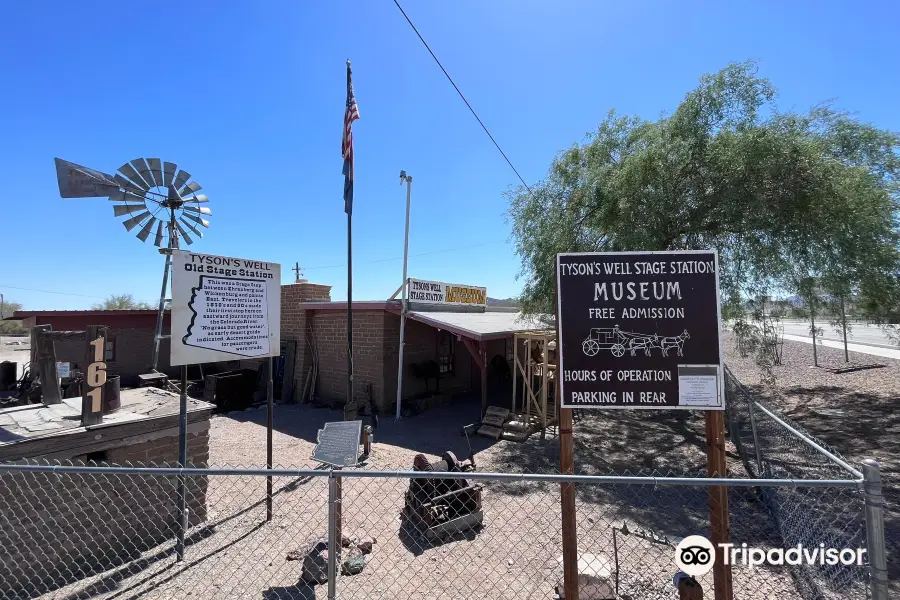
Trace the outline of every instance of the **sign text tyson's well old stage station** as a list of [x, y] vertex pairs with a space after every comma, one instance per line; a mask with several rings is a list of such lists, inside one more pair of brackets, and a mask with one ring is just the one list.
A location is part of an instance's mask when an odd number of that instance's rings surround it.
[[610, 408], [721, 408], [717, 260], [714, 252], [673, 252], [659, 253], [615, 253], [563, 254], [558, 257], [561, 389], [563, 406]]

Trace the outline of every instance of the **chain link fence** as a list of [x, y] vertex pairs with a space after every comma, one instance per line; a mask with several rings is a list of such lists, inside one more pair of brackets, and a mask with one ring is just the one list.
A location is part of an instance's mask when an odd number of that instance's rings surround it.
[[[850, 464], [834, 450], [757, 398], [726, 369], [725, 379], [728, 437], [734, 444], [747, 471], [753, 477], [785, 479], [863, 479], [862, 469]], [[824, 543], [830, 547], [866, 547], [866, 497], [862, 494], [842, 494], [833, 496], [822, 490], [816, 491], [817, 501], [810, 503], [810, 494], [799, 494], [791, 488], [771, 487], [758, 489], [759, 497], [774, 519], [786, 546]], [[854, 575], [836, 566], [814, 574], [801, 569], [804, 598], [819, 598], [834, 586], [848, 583]], [[881, 510], [885, 508], [879, 475], [879, 500]], [[886, 590], [886, 571], [878, 574], [884, 578]]]
[[[88, 466], [30, 461], [0, 466], [0, 599], [41, 598], [219, 598], [290, 599], [335, 598], [396, 599], [553, 598], [562, 577], [560, 481], [575, 482], [578, 549], [583, 565], [582, 597], [646, 600], [679, 598], [674, 584], [676, 543], [688, 535], [710, 536], [709, 505], [712, 486], [727, 483], [731, 533], [738, 563], [731, 568], [735, 599], [801, 598], [850, 599], [869, 598], [867, 564], [778, 566], [740, 564], [742, 544], [766, 551], [803, 543], [840, 542], [839, 548], [865, 548], [867, 541], [860, 482], [845, 478], [792, 481], [679, 477], [677, 473], [647, 473], [636, 476], [575, 476], [481, 473], [396, 472], [356, 470], [177, 469], [170, 466]], [[182, 482], [187, 510], [183, 550], [179, 543], [183, 524], [178, 508]], [[712, 572], [697, 578], [707, 599], [714, 597]], [[272, 477], [271, 518], [267, 512], [266, 477]], [[794, 533], [819, 531], [818, 538]]]

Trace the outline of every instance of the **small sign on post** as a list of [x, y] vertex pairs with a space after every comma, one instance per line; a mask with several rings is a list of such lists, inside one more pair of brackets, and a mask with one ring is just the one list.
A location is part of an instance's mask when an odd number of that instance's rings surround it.
[[336, 467], [348, 467], [357, 465], [359, 457], [359, 448], [362, 431], [362, 421], [329, 422], [325, 424], [324, 428], [318, 431], [317, 442], [312, 455], [313, 460]]
[[70, 377], [71, 369], [70, 371], [71, 362], [56, 362], [57, 377], [62, 378], [66, 378]]

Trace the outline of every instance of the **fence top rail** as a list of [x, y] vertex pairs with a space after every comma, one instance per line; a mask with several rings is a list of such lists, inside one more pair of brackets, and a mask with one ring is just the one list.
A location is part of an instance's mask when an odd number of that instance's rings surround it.
[[861, 488], [862, 480], [839, 479], [833, 480], [710, 478], [704, 477], [607, 476], [551, 474], [473, 472], [434, 472], [391, 470], [289, 469], [241, 468], [209, 468], [86, 466], [0, 464], [0, 474], [7, 472], [21, 472], [63, 474], [122, 475], [136, 475], [170, 477], [177, 476], [192, 476], [312, 477], [377, 478], [430, 479], [438, 478], [505, 481], [509, 482], [528, 481], [555, 483], [672, 486], [788, 487], [852, 487]]
[[783, 418], [776, 414], [760, 402], [754, 399], [753, 395], [734, 375], [726, 366], [726, 374], [732, 381], [739, 391], [746, 396], [751, 405], [756, 407], [788, 432], [829, 460], [849, 473], [856, 479], [861, 480], [863, 476], [862, 472], [832, 452], [825, 448], [815, 440], [789, 423]]

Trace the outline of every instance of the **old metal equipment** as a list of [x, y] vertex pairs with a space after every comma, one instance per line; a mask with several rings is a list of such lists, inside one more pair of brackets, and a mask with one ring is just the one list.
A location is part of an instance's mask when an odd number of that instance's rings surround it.
[[[467, 530], [480, 528], [483, 522], [482, 501], [482, 486], [469, 483], [466, 479], [437, 478], [412, 478], [406, 495], [405, 512], [417, 528], [428, 539], [439, 538]], [[475, 471], [474, 455], [470, 451], [470, 458], [461, 461], [450, 451], [445, 452], [438, 461], [431, 463], [425, 455], [419, 453], [414, 457], [413, 470], [423, 472], [437, 472], [462, 473]]]

